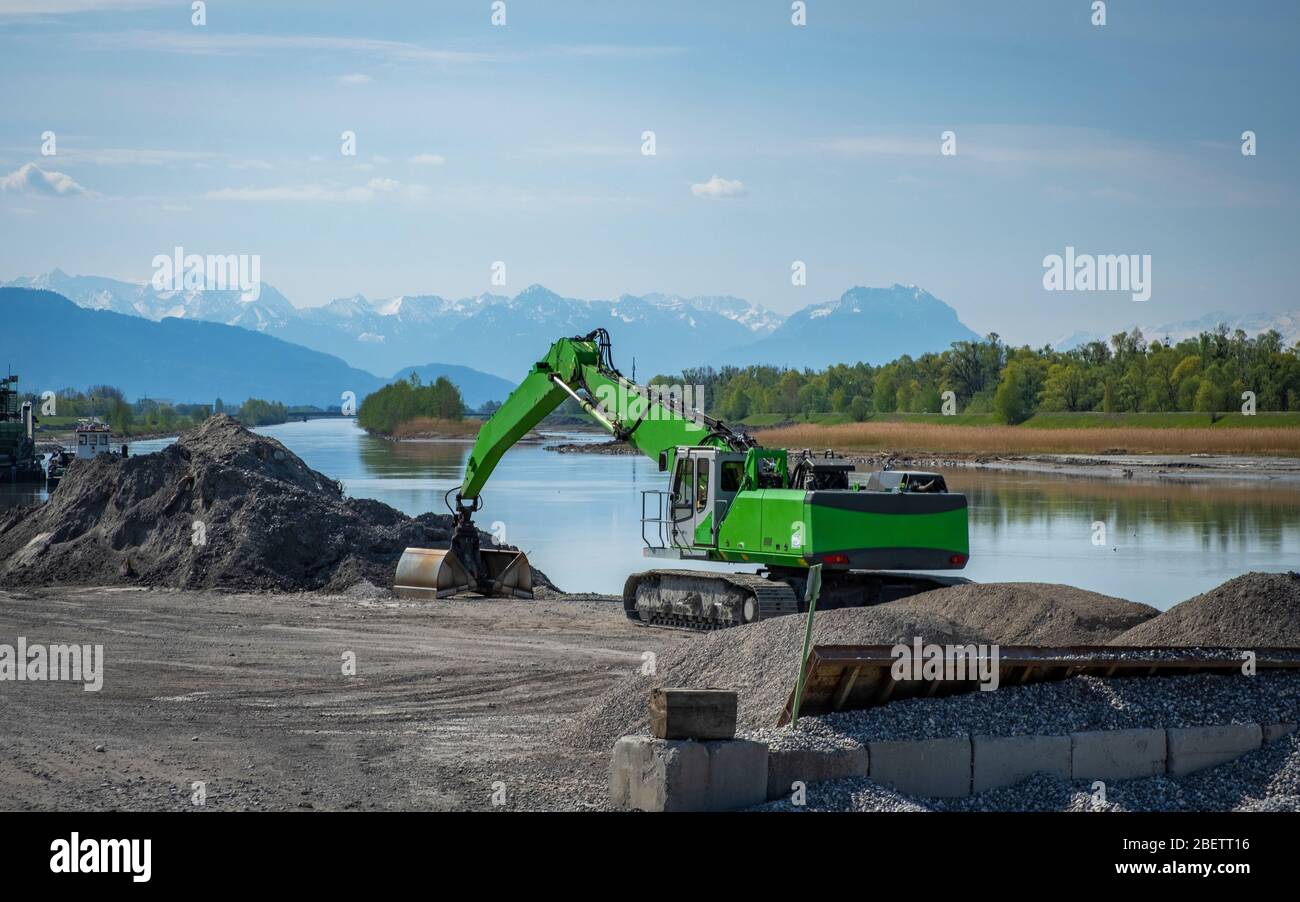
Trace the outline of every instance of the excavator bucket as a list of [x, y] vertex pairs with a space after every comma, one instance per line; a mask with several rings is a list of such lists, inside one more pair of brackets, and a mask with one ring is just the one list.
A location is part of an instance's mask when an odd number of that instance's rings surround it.
[[498, 596], [526, 598], [533, 598], [532, 572], [525, 554], [518, 551], [483, 549], [479, 553], [485, 573], [477, 580], [452, 549], [427, 549], [410, 547], [403, 552], [396, 571], [394, 590], [399, 597], [422, 599], [446, 598], [465, 593], [494, 597]]

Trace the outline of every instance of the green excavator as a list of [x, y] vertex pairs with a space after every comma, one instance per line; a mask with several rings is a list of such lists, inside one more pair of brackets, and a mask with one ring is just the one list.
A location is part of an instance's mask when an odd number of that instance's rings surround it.
[[850, 483], [852, 464], [828, 457], [759, 447], [753, 438], [687, 405], [684, 392], [637, 385], [615, 369], [608, 332], [599, 328], [588, 335], [556, 341], [504, 403], [482, 426], [466, 465], [463, 482], [446, 497], [455, 522], [448, 550], [407, 548], [399, 562], [394, 589], [403, 597], [435, 598], [467, 593], [489, 596], [533, 597], [532, 572], [522, 552], [483, 546], [471, 516], [481, 508], [483, 488], [504, 453], [569, 398], [613, 435], [647, 455], [669, 476], [669, 489], [642, 492], [642, 535], [646, 557], [759, 566], [755, 573], [692, 569], [650, 570], [627, 577], [623, 606], [629, 619], [649, 624], [715, 630], [800, 611], [810, 565], [822, 564], [818, 609], [873, 604], [960, 582], [960, 578], [897, 571], [960, 571], [969, 560], [966, 497], [948, 492], [942, 476], [933, 473], [877, 474], [866, 485]]

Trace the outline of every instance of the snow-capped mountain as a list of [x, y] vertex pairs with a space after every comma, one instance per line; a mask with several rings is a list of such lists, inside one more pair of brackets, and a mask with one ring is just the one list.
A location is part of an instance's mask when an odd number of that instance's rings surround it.
[[927, 352], [946, 350], [953, 341], [976, 340], [980, 337], [961, 322], [953, 308], [917, 286], [896, 284], [887, 288], [852, 287], [837, 300], [810, 305], [791, 315], [767, 337], [755, 343], [731, 349], [726, 355], [729, 362], [762, 363], [800, 368], [861, 361], [878, 365], [906, 354], [915, 357]]
[[[1232, 314], [1222, 311], [1215, 311], [1196, 318], [1154, 325], [1130, 324], [1122, 329], [1125, 333], [1136, 327], [1147, 340], [1169, 341], [1174, 343], [1197, 336], [1203, 332], [1213, 332], [1223, 323], [1231, 333], [1241, 328], [1250, 338], [1273, 329], [1282, 336], [1283, 347], [1291, 347], [1300, 341], [1300, 310], [1271, 313]], [[1122, 331], [1117, 328], [1108, 333], [1074, 332], [1051, 344], [1057, 350], [1071, 350], [1093, 341], [1109, 342], [1110, 336]]]
[[628, 295], [612, 300], [587, 301], [562, 297], [539, 285], [531, 286], [512, 299], [486, 306], [477, 314], [459, 323], [445, 337], [445, 345], [464, 357], [447, 359], [518, 379], [523, 368], [539, 357], [556, 337], [585, 334], [601, 326], [611, 333], [616, 364], [630, 376], [635, 362], [641, 379], [657, 373], [678, 373], [683, 368], [718, 362], [717, 348], [754, 341], [752, 329], [737, 320], [681, 300], [660, 301]]
[[158, 292], [152, 286], [93, 276], [69, 276], [59, 271], [8, 284], [54, 290], [83, 307], [109, 310], [154, 320], [172, 317], [240, 326], [342, 358], [354, 367], [385, 375], [433, 361], [467, 366], [516, 381], [557, 337], [585, 334], [601, 326], [611, 331], [616, 364], [630, 376], [635, 364], [639, 378], [705, 365], [764, 363], [814, 368], [841, 362], [883, 362], [901, 355], [943, 350], [954, 340], [975, 338], [950, 307], [916, 286], [850, 290], [837, 300], [809, 306], [789, 317], [733, 296], [623, 295], [609, 301], [567, 298], [534, 284], [512, 297], [490, 293], [456, 300], [422, 293], [375, 300], [361, 295], [337, 298], [321, 306], [297, 308], [265, 282], [257, 301], [241, 301], [238, 292]]
[[190, 319], [234, 325], [258, 331], [274, 331], [297, 316], [298, 311], [280, 292], [263, 282], [256, 300], [243, 301], [240, 290], [223, 290], [157, 291], [149, 283], [136, 283], [95, 276], [72, 276], [56, 269], [41, 276], [17, 279], [2, 286], [50, 290], [67, 297], [82, 307], [144, 317], [156, 321], [169, 317]]
[[739, 323], [759, 335], [769, 334], [785, 321], [785, 316], [761, 306], [733, 296], [704, 296], [688, 298], [653, 293], [642, 296], [642, 299], [661, 307], [683, 305], [702, 312], [715, 314]]

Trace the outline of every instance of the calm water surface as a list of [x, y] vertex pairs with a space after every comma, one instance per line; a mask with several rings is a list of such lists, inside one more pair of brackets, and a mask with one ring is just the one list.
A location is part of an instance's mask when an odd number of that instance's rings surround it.
[[[971, 525], [971, 561], [963, 575], [977, 581], [1058, 581], [1164, 608], [1249, 570], [1282, 570], [1300, 567], [1300, 487], [1265, 483], [1157, 484], [1118, 480], [954, 470], [946, 474], [950, 489], [968, 494]], [[627, 573], [657, 565], [641, 556], [640, 490], [666, 488], [666, 478], [649, 459], [636, 456], [559, 454], [535, 445], [518, 445], [505, 455], [484, 492], [484, 508], [475, 518], [482, 529], [504, 523], [506, 541], [527, 550], [531, 561], [564, 590], [619, 593]], [[368, 436], [350, 420], [326, 419], [258, 429], [282, 441], [311, 467], [343, 482], [349, 495], [378, 499], [412, 515], [427, 511], [446, 512], [443, 494], [459, 485], [470, 443], [445, 441], [395, 444]], [[131, 454], [149, 453], [169, 441], [133, 442]], [[555, 441], [603, 440], [603, 436], [554, 434]], [[1093, 544], [1095, 522], [1106, 524], [1106, 545]]]

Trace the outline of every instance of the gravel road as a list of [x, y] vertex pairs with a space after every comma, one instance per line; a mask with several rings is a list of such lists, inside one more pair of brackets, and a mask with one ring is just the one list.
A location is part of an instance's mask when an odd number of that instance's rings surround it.
[[[87, 693], [79, 683], [0, 682], [0, 808], [8, 810], [193, 810], [193, 782], [206, 783], [206, 810], [381, 809], [490, 810], [494, 782], [504, 783], [506, 808], [580, 810], [606, 806], [608, 751], [570, 750], [549, 741], [553, 727], [640, 665], [646, 651], [660, 654], [693, 636], [629, 624], [617, 601], [555, 597], [533, 602], [488, 600], [423, 603], [322, 594], [257, 594], [77, 587], [0, 592], [0, 643], [102, 643], [106, 662], [103, 690]], [[349, 650], [356, 655], [356, 676], [342, 675], [342, 655]]]

